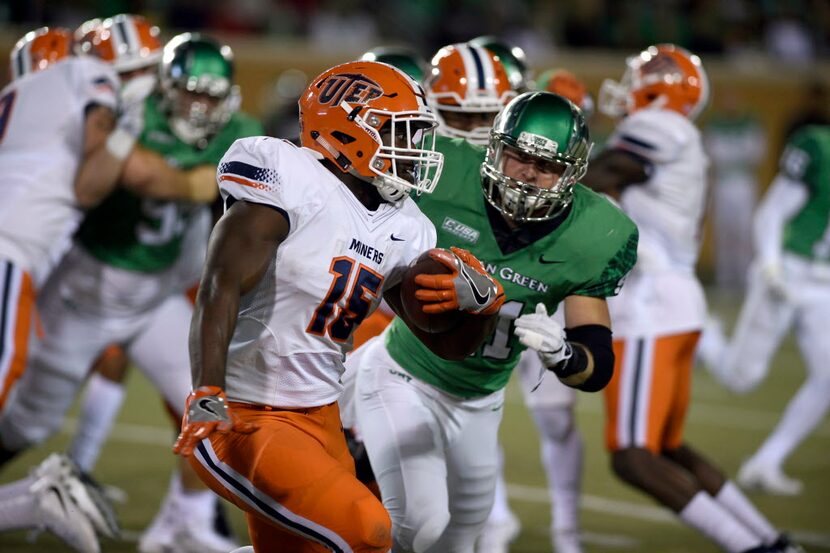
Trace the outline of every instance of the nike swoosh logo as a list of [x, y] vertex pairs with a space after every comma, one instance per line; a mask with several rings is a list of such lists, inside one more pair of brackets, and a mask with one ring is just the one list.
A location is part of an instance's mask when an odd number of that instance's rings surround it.
[[465, 281], [468, 283], [473, 293], [474, 298], [476, 302], [480, 305], [485, 305], [489, 299], [490, 296], [489, 291], [486, 295], [481, 293], [476, 286], [475, 282], [467, 272], [467, 270], [462, 263], [460, 272]]
[[218, 413], [213, 409], [211, 405], [213, 400], [209, 398], [203, 398], [198, 401], [198, 406], [202, 409], [218, 417]]
[[543, 264], [558, 264], [563, 263], [566, 261], [560, 260], [550, 260], [544, 259], [543, 254], [540, 254], [539, 258], [539, 262]]
[[406, 239], [402, 238], [399, 238], [397, 237], [393, 234], [390, 235], [390, 236], [393, 241], [403, 241]]

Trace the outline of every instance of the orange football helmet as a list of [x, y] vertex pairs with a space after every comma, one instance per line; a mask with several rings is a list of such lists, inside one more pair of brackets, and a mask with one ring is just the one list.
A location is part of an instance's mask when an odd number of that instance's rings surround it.
[[125, 73], [155, 66], [161, 61], [163, 48], [158, 27], [152, 25], [142, 16], [127, 14], [120, 14], [106, 19], [95, 26], [93, 20], [86, 22], [76, 30], [76, 36], [81, 35], [77, 48], [80, 53], [95, 55], [105, 61], [111, 63], [118, 73]]
[[10, 54], [10, 71], [12, 80], [17, 79], [27, 74], [43, 70], [58, 61], [72, 55], [73, 36], [70, 30], [59, 27], [42, 27], [24, 35], [15, 45]]
[[435, 151], [434, 131], [439, 123], [427, 105], [424, 92], [419, 84], [403, 72], [387, 64], [367, 61], [353, 61], [333, 67], [312, 80], [299, 101], [300, 115], [301, 143], [331, 161], [341, 170], [377, 186], [382, 196], [389, 201], [399, 201], [410, 191], [429, 194], [436, 185], [443, 165], [443, 154]]
[[599, 102], [601, 111], [612, 117], [619, 117], [643, 108], [652, 106], [675, 111], [691, 119], [697, 117], [707, 104], [709, 96], [709, 85], [707, 76], [699, 57], [678, 46], [671, 44], [660, 44], [648, 48], [637, 55], [627, 60], [627, 69], [620, 82], [606, 79], [600, 89]]
[[594, 101], [585, 84], [571, 72], [563, 69], [552, 69], [542, 73], [537, 81], [539, 89], [557, 94], [569, 100], [581, 109], [585, 118], [588, 119], [593, 115], [594, 109]]
[[448, 124], [441, 112], [455, 112], [469, 114], [491, 113], [494, 118], [511, 99], [516, 96], [516, 92], [512, 87], [504, 66], [498, 57], [484, 47], [467, 43], [458, 43], [441, 48], [431, 59], [431, 69], [425, 81], [425, 87], [429, 103], [436, 111], [439, 122], [439, 133], [451, 137], [460, 137], [474, 143], [483, 145], [487, 144], [492, 125], [475, 127], [471, 130], [463, 130]]

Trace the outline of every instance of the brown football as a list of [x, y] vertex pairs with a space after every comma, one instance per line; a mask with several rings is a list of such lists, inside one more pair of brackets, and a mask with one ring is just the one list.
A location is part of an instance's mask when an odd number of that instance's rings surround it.
[[420, 329], [428, 333], [437, 333], [444, 332], [458, 325], [465, 314], [458, 310], [454, 310], [438, 314], [427, 314], [422, 309], [423, 303], [415, 297], [415, 290], [419, 287], [415, 282], [415, 277], [420, 274], [448, 274], [452, 271], [444, 265], [429, 257], [429, 252], [424, 252], [407, 270], [402, 279], [400, 295], [402, 306], [409, 320]]

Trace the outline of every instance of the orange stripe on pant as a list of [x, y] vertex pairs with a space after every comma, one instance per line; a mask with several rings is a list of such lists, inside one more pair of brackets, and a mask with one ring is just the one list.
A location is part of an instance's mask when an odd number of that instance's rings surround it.
[[8, 261], [0, 262], [0, 410], [1, 412], [10, 392], [16, 382], [22, 375], [26, 367], [29, 342], [34, 322], [36, 293], [30, 275]]
[[614, 341], [615, 369], [613, 378], [604, 391], [606, 414], [606, 446], [611, 451], [632, 447], [644, 447], [657, 454], [666, 449], [674, 449], [682, 445], [685, 417], [689, 403], [694, 352], [700, 333], [690, 332], [677, 335], [620, 340]]
[[384, 507], [354, 475], [354, 465], [341, 430], [339, 409], [336, 404], [302, 410], [280, 410], [231, 402], [235, 414], [243, 420], [256, 423], [260, 427], [251, 434], [230, 433], [216, 435], [202, 442], [191, 457], [191, 463], [204, 481], [217, 493], [245, 511], [252, 542], [256, 553], [307, 553], [328, 551], [366, 553], [386, 553], [391, 547], [391, 521]]

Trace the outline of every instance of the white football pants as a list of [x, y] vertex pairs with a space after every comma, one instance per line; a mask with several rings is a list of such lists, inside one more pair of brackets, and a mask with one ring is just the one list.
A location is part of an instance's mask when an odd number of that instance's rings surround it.
[[[492, 508], [498, 464], [497, 434], [503, 411], [503, 390], [480, 398], [466, 400], [445, 393], [415, 378], [390, 357], [382, 338], [366, 344], [357, 369], [355, 401], [358, 424], [387, 509], [393, 522], [393, 552], [472, 553], [475, 541], [481, 531]], [[354, 363], [352, 356], [346, 363]]]
[[161, 393], [167, 403], [180, 411], [191, 388], [188, 347], [188, 337], [192, 308], [181, 287], [176, 287], [178, 277], [171, 274], [145, 274], [113, 268], [102, 263], [78, 248], [68, 254], [38, 297], [38, 306], [44, 329], [43, 339], [33, 341], [28, 366], [0, 420], [0, 438], [7, 448], [20, 449], [42, 442], [61, 427], [66, 413], [94, 361], [107, 345], [123, 344], [129, 357]]

